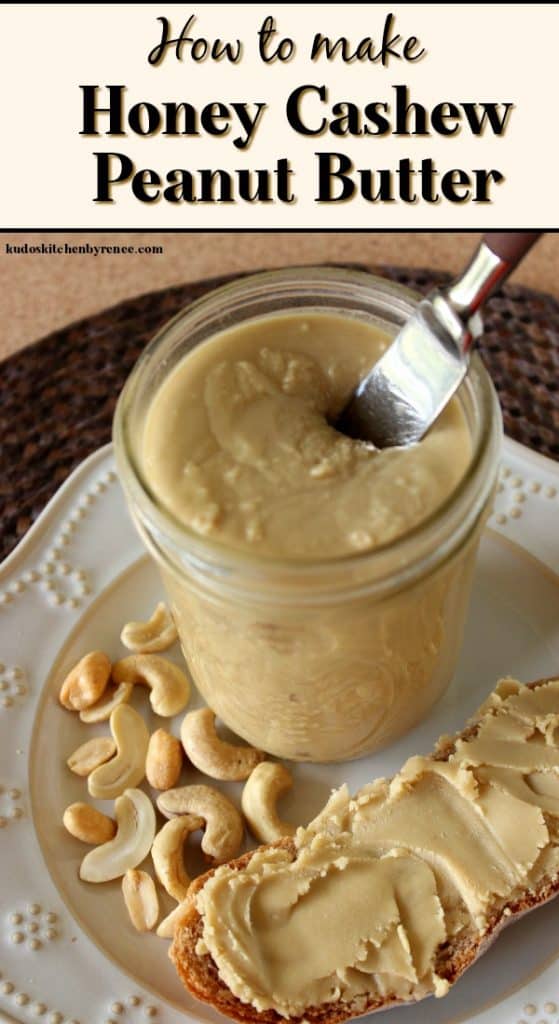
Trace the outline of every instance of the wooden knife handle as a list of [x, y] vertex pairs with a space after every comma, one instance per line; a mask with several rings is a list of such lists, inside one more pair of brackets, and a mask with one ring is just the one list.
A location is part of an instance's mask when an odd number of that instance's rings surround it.
[[544, 232], [536, 232], [520, 231], [518, 232], [491, 232], [484, 234], [483, 241], [493, 253], [508, 264], [510, 271], [518, 264]]

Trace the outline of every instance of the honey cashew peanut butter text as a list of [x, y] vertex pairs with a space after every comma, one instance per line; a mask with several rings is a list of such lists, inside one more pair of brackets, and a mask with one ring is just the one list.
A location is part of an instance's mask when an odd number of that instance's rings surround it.
[[[96, 180], [93, 203], [114, 203], [126, 193], [142, 203], [197, 204], [294, 204], [300, 196], [297, 178], [300, 168], [285, 146], [294, 137], [310, 142], [305, 160], [312, 161], [312, 202], [329, 205], [355, 200], [368, 204], [491, 203], [506, 174], [499, 167], [443, 167], [423, 149], [406, 150], [391, 167], [378, 160], [382, 139], [454, 138], [465, 132], [476, 138], [505, 136], [514, 110], [514, 102], [444, 98], [436, 103], [422, 101], [405, 83], [372, 78], [369, 96], [359, 103], [327, 82], [328, 63], [347, 65], [366, 63], [383, 73], [397, 61], [410, 63], [429, 58], [428, 50], [416, 36], [397, 33], [395, 15], [388, 13], [381, 33], [353, 42], [342, 36], [334, 39], [317, 31], [306, 55], [310, 64], [308, 80], [282, 93], [269, 79], [270, 69], [300, 55], [296, 39], [280, 36], [273, 16], [267, 16], [257, 33], [256, 55], [262, 64], [262, 93], [253, 99], [216, 97], [200, 105], [196, 100], [195, 67], [208, 60], [227, 65], [241, 64], [246, 52], [243, 40], [208, 39], [196, 32], [196, 16], [189, 17], [178, 34], [164, 17], [159, 41], [147, 54], [148, 65], [159, 70], [173, 51], [178, 62], [190, 64], [189, 94], [157, 102], [130, 96], [125, 84], [80, 84], [82, 110], [80, 136], [90, 140], [164, 137], [181, 141], [180, 155], [187, 154], [188, 166], [180, 160], [173, 166], [141, 166], [122, 149], [94, 149]], [[228, 166], [197, 166], [196, 141], [213, 141], [222, 153], [227, 145]], [[242, 159], [231, 167], [230, 152], [246, 153], [255, 141], [267, 143], [255, 165]], [[366, 140], [366, 161], [361, 165], [343, 149], [344, 141]]]

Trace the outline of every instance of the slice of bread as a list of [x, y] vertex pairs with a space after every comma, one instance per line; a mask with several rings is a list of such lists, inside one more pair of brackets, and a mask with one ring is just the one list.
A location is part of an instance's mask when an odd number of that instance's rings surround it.
[[[198, 941], [202, 936], [203, 922], [196, 908], [196, 896], [213, 873], [213, 869], [196, 880], [191, 885], [183, 914], [178, 922], [169, 954], [185, 987], [196, 997], [236, 1021], [258, 1024], [285, 1024], [285, 1018], [272, 1009], [260, 1013], [253, 1006], [238, 999], [222, 981], [210, 954], [198, 955], [196, 949]], [[437, 975], [452, 984], [481, 956], [506, 925], [512, 923], [525, 913], [542, 905], [559, 893], [559, 873], [541, 880], [536, 889], [524, 892], [508, 903], [499, 902], [489, 916], [484, 932], [480, 935], [477, 931], [439, 946], [436, 968]], [[403, 1000], [393, 997], [372, 997], [366, 1006], [341, 1001], [307, 1008], [303, 1017], [289, 1018], [294, 1021], [307, 1021], [311, 1024], [334, 1024], [359, 1016], [403, 1004]], [[434, 760], [447, 760], [454, 751], [458, 740], [471, 738], [477, 731], [480, 719], [478, 713], [461, 733], [441, 739], [431, 757]], [[286, 837], [271, 845], [287, 850], [295, 860], [297, 852], [294, 840]], [[251, 851], [230, 863], [230, 867], [243, 870], [255, 852]], [[555, 681], [556, 677], [550, 677], [527, 684], [533, 689], [547, 682]]]

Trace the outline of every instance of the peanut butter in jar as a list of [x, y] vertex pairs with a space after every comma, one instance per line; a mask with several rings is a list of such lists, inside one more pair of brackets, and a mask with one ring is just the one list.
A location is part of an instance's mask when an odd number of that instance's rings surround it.
[[135, 520], [160, 565], [190, 669], [206, 701], [235, 733], [270, 753], [294, 759], [324, 761], [355, 758], [385, 744], [415, 724], [447, 687], [457, 661], [475, 554], [495, 479], [500, 423], [491, 386], [479, 363], [474, 363], [465, 384], [424, 440], [411, 448], [380, 450], [340, 434], [331, 425], [347, 398], [412, 311], [415, 299], [405, 290], [365, 274], [314, 269], [257, 275], [215, 292], [179, 316], [157, 338], [135, 370], [120, 401], [115, 428], [117, 459]]

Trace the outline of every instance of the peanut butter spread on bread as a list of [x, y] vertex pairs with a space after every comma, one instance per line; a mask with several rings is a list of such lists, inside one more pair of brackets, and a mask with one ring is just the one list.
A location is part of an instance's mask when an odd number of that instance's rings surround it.
[[334, 793], [321, 814], [296, 834], [296, 856], [276, 846], [259, 848], [243, 868], [224, 865], [213, 873], [195, 898], [204, 929], [195, 953], [211, 955], [221, 979], [238, 999], [260, 1011], [273, 1009], [283, 1016], [302, 1016], [308, 1007], [344, 1001], [357, 1013], [375, 998], [417, 999], [428, 994], [445, 995], [449, 983], [437, 975], [437, 954], [442, 944], [459, 940], [461, 933], [483, 935], [491, 915], [559, 870], [559, 679], [531, 688], [503, 679], [481, 709], [477, 727], [457, 741], [449, 758], [412, 757], [392, 780], [378, 779], [351, 798], [345, 786]]

